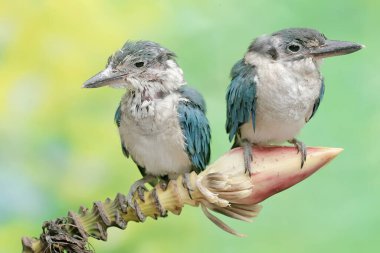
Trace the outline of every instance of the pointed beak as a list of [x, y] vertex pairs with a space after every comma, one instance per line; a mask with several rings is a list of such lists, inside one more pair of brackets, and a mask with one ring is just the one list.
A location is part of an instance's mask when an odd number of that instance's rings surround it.
[[322, 58], [323, 58], [342, 55], [349, 54], [357, 51], [363, 48], [365, 46], [352, 42], [341, 41], [331, 40], [326, 40], [325, 44], [317, 48], [313, 49], [310, 53], [313, 57]]
[[82, 86], [82, 88], [96, 88], [101, 87], [112, 84], [115, 81], [117, 81], [121, 79], [126, 75], [119, 72], [115, 72], [109, 67], [106, 68], [106, 69], [98, 73], [86, 81]]

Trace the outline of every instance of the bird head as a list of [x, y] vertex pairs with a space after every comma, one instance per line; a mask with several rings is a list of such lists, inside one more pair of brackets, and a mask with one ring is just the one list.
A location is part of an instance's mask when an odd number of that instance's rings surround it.
[[253, 41], [248, 50], [248, 53], [256, 53], [275, 61], [295, 61], [308, 58], [311, 58], [317, 61], [327, 57], [343, 55], [351, 53], [359, 50], [364, 47], [358, 43], [326, 39], [325, 35], [314, 29], [302, 28], [290, 28], [275, 32], [269, 35], [264, 35]]
[[142, 89], [148, 87], [154, 87], [155, 89], [165, 91], [176, 88], [184, 83], [182, 70], [179, 67], [175, 60], [175, 54], [169, 50], [161, 46], [157, 43], [149, 41], [139, 41], [133, 42], [127, 41], [122, 48], [110, 56], [105, 69], [89, 79], [84, 83], [82, 87], [87, 88], [96, 88], [104, 86], [109, 86], [115, 88]]

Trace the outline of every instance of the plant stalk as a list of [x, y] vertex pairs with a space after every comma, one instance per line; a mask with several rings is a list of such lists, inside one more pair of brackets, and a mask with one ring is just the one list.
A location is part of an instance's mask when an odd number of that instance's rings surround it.
[[22, 237], [23, 253], [61, 253], [65, 252], [86, 253], [93, 252], [88, 243], [89, 237], [105, 241], [107, 240], [107, 228], [112, 227], [117, 227], [125, 230], [129, 221], [144, 222], [147, 217], [155, 218], [168, 216], [168, 212], [179, 215], [184, 205], [197, 206], [201, 205], [203, 213], [214, 223], [225, 231], [238, 236], [243, 236], [213, 215], [209, 210], [217, 212], [232, 218], [244, 221], [249, 221], [258, 214], [261, 209], [259, 203], [269, 197], [294, 185], [311, 175], [339, 154], [343, 149], [331, 148], [308, 148], [307, 160], [302, 169], [300, 169], [300, 156], [294, 147], [271, 147], [259, 148], [255, 147], [253, 151], [254, 159], [251, 176], [245, 173], [242, 149], [237, 148], [228, 152], [212, 164], [204, 171], [198, 175], [194, 172], [180, 176], [174, 180], [170, 180], [165, 190], [159, 184], [149, 191], [144, 192], [141, 197], [137, 192], [133, 198], [133, 205], [129, 205], [124, 194], [118, 193], [113, 200], [107, 199], [103, 202], [95, 202], [91, 209], [81, 207], [77, 213], [69, 211], [67, 216], [43, 223], [42, 232], [39, 238], [29, 237]]

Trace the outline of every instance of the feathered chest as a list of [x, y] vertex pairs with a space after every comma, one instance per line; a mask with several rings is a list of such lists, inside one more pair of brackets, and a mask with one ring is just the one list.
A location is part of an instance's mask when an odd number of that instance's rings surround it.
[[184, 150], [185, 145], [182, 131], [179, 122], [177, 109], [179, 94], [173, 93], [160, 98], [154, 98], [150, 100], [143, 99], [142, 101], [137, 99], [142, 94], [135, 94], [135, 97], [126, 95], [122, 100], [121, 105], [121, 117], [119, 131], [121, 138], [123, 144], [135, 162], [140, 166], [145, 168], [145, 174], [158, 175], [168, 175], [173, 178], [183, 173], [190, 171], [191, 164], [187, 154]]
[[310, 111], [319, 95], [322, 82], [322, 78], [318, 69], [314, 62], [310, 58], [296, 62], [281, 62], [261, 65], [257, 67], [257, 78], [255, 79], [257, 87], [257, 113], [266, 115], [269, 117], [274, 117], [287, 120], [298, 120], [305, 117]]
[[178, 121], [177, 106], [179, 97], [176, 93], [166, 95], [159, 92], [154, 93], [143, 91], [141, 92], [129, 92], [122, 98], [121, 107], [121, 126], [127, 128], [129, 132], [134, 132], [140, 134], [146, 135], [170, 131], [172, 125], [178, 126]]

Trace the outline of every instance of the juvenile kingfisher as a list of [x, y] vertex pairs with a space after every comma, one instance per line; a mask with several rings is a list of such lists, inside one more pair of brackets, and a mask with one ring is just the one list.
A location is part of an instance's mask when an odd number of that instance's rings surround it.
[[252, 160], [251, 145], [263, 145], [287, 141], [295, 145], [301, 154], [301, 169], [306, 159], [306, 148], [304, 144], [295, 138], [301, 129], [315, 114], [323, 97], [325, 88], [323, 78], [320, 72], [320, 68], [323, 58], [347, 54], [360, 50], [363, 46], [356, 43], [332, 40], [328, 40], [323, 34], [313, 29], [301, 28], [289, 28], [267, 35], [260, 36], [251, 43], [245, 56], [234, 65], [231, 72], [231, 82], [226, 93], [227, 111], [226, 129], [230, 142], [234, 138], [233, 148], [241, 145], [244, 150], [245, 171], [250, 173], [250, 164]]
[[108, 62], [105, 69], [88, 80], [83, 84], [83, 88], [96, 88], [104, 86], [109, 86], [115, 88], [126, 88], [126, 93], [122, 98], [115, 114], [115, 120], [120, 134], [122, 151], [126, 157], [130, 156], [136, 164], [143, 177], [132, 185], [127, 200], [129, 204], [133, 208], [132, 198], [136, 190], [141, 198], [146, 183], [156, 184], [158, 178], [165, 180], [175, 178], [179, 175], [193, 171], [200, 172], [206, 167], [210, 158], [210, 129], [208, 121], [205, 115], [206, 109], [204, 100], [200, 93], [186, 85], [183, 72], [175, 60], [176, 54], [154, 42], [148, 41], [138, 41], [136, 42], [126, 42], [122, 48], [109, 57]]

